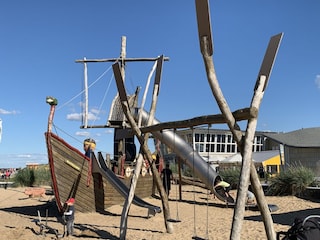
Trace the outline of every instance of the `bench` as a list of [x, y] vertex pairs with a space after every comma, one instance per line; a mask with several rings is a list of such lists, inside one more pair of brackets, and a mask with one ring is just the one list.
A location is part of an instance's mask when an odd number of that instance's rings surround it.
[[15, 183], [13, 182], [0, 182], [0, 187], [2, 187], [6, 189], [7, 187], [12, 185]]

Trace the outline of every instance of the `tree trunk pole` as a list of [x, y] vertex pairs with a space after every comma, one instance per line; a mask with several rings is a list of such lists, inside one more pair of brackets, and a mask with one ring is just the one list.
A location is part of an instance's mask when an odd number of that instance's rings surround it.
[[[244, 163], [242, 167], [239, 186], [237, 196], [237, 200], [231, 232], [230, 239], [240, 239], [242, 223], [244, 215], [246, 194], [248, 189], [249, 181], [249, 177], [252, 170], [251, 166], [252, 162], [252, 143], [256, 126], [257, 119], [255, 118], [248, 123], [247, 129], [247, 133], [245, 138], [245, 142], [243, 142], [243, 137], [239, 127], [236, 122], [223, 95], [217, 79], [212, 58], [208, 49], [209, 44], [206, 36], [202, 37], [200, 42], [201, 50], [206, 68], [207, 76], [211, 89], [221, 111], [226, 118], [226, 122], [230, 129], [238, 146], [241, 151]], [[258, 203], [262, 210], [261, 212], [263, 216], [265, 226], [265, 229], [268, 229], [267, 233], [268, 239], [275, 239], [275, 232], [272, 223], [272, 219], [269, 210], [265, 212], [265, 208], [268, 208], [261, 198], [259, 193], [259, 189], [253, 184], [254, 191], [259, 197]], [[257, 106], [258, 110], [263, 94], [255, 96], [252, 102], [252, 106]], [[252, 182], [256, 183], [260, 183], [256, 173], [251, 175]], [[265, 78], [261, 77], [260, 82], [260, 90], [263, 85], [261, 81], [265, 82]], [[246, 172], [246, 176], [242, 174]], [[262, 93], [264, 89], [262, 88]]]
[[162, 184], [160, 176], [155, 165], [156, 164], [152, 164], [152, 154], [149, 149], [147, 145], [147, 141], [145, 141], [143, 135], [142, 137], [141, 132], [136, 123], [133, 117], [130, 112], [130, 109], [127, 103], [128, 102], [122, 102], [122, 106], [128, 120], [129, 121], [133, 131], [137, 138], [141, 146], [142, 150], [145, 154], [150, 165], [155, 182], [161, 197], [163, 209], [164, 216], [164, 220], [167, 233], [173, 233], [173, 227], [172, 223], [168, 221], [171, 217], [170, 212], [168, 200], [168, 197], [166, 193]]
[[[123, 82], [125, 82], [125, 63], [124, 59], [126, 58], [126, 36], [122, 36], [121, 39], [121, 50], [120, 55], [121, 59], [120, 63], [121, 69], [121, 73]], [[118, 174], [121, 175], [122, 173], [122, 168], [124, 167], [122, 163], [122, 158], [125, 156], [123, 156], [125, 153], [125, 139], [120, 139], [118, 145], [118, 154], [117, 152], [118, 158]], [[120, 157], [119, 155], [120, 150], [122, 153]]]
[[[258, 205], [264, 221], [265, 227], [266, 232], [268, 239], [276, 239], [276, 234], [273, 228], [273, 223], [267, 203], [264, 196], [260, 182], [253, 163], [252, 162], [252, 149], [254, 136], [257, 123], [257, 118], [253, 118], [248, 120], [245, 138], [243, 146], [243, 158], [241, 172], [241, 176], [238, 191], [235, 212], [234, 210], [233, 222], [232, 226], [231, 239], [240, 239], [241, 228], [242, 226], [245, 208], [244, 207], [246, 203], [246, 195], [248, 190], [249, 184], [249, 176], [252, 184], [253, 191], [255, 194]], [[260, 104], [263, 97], [264, 92], [264, 88], [266, 80], [266, 76], [260, 76], [260, 79], [252, 101], [251, 106], [259, 109]]]
[[[130, 125], [140, 144], [143, 152], [146, 156], [152, 171], [154, 179], [159, 191], [162, 200], [164, 216], [165, 224], [166, 229], [168, 233], [173, 233], [173, 225], [168, 221], [171, 217], [169, 208], [168, 197], [162, 185], [160, 177], [156, 167], [152, 160], [152, 155], [148, 147], [147, 142], [149, 136], [149, 132], [143, 136], [142, 133], [134, 119], [131, 113], [130, 108], [128, 104], [126, 91], [125, 90], [123, 82], [117, 71], [116, 79], [119, 95], [120, 95], [122, 108], [125, 115], [130, 124]], [[135, 189], [142, 165], [143, 157], [139, 157], [134, 176], [133, 176], [129, 194], [122, 212], [120, 228], [120, 239], [123, 240], [126, 238], [127, 221], [129, 209], [133, 199]], [[147, 125], [149, 125], [153, 122], [159, 90], [159, 79], [157, 79], [154, 88], [151, 106], [149, 119]], [[114, 65], [114, 70], [116, 70], [118, 65]]]

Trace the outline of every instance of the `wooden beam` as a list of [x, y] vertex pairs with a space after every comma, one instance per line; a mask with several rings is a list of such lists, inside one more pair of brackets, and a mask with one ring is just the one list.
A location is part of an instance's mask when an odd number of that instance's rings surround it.
[[264, 91], [268, 83], [269, 77], [271, 73], [274, 63], [279, 47], [283, 34], [284, 33], [279, 33], [279, 34], [272, 36], [270, 40], [262, 63], [260, 69], [257, 79], [255, 87], [255, 91], [257, 89], [260, 79], [261, 76], [265, 76], [266, 78], [265, 84], [263, 88], [263, 92]]
[[[126, 62], [145, 61], [145, 62], [149, 61], [153, 61], [153, 62], [158, 60], [160, 58], [158, 57], [156, 58], [122, 58], [115, 58], [97, 59], [79, 59], [74, 61], [77, 63], [90, 63], [97, 62], [113, 62], [122, 61]], [[169, 61], [169, 57], [163, 57], [163, 61]]]
[[[214, 115], [210, 115], [195, 117], [195, 118], [178, 121], [166, 122], [164, 122], [150, 126], [145, 127], [141, 128], [141, 133], [160, 131], [166, 129], [173, 129], [186, 128], [207, 124], [225, 124], [226, 122], [225, 117], [221, 114], [218, 114]], [[258, 113], [257, 109], [253, 108], [245, 108], [236, 111], [232, 113], [236, 121], [247, 120], [252, 118], [256, 118]]]
[[117, 63], [115, 63], [112, 65], [114, 74], [118, 88], [118, 90], [121, 102], [126, 101], [128, 104], [127, 96], [125, 91], [124, 82], [122, 76], [121, 70], [119, 64]]
[[[196, 126], [198, 126], [206, 124], [226, 124], [226, 121], [223, 115], [224, 114], [217, 114], [213, 115], [209, 115], [201, 116], [189, 119], [177, 121], [163, 122], [145, 127], [143, 127], [140, 129], [142, 133], [152, 132], [159, 131], [166, 129], [171, 129], [188, 128]], [[250, 119], [255, 118], [258, 116], [258, 111], [256, 108], [252, 107], [253, 108], [245, 108], [237, 110], [232, 113], [236, 121], [241, 121]], [[114, 126], [106, 125], [89, 125], [85, 128], [111, 128]], [[84, 128], [84, 126], [80, 126], [80, 128]]]
[[[212, 41], [211, 24], [210, 19], [209, 2], [206, 0], [196, 0], [196, 11], [197, 17], [198, 31], [200, 46], [201, 51], [202, 53], [205, 49], [207, 55], [212, 56], [213, 54], [213, 46]], [[205, 37], [206, 37], [207, 41], [206, 43], [205, 43], [201, 40]], [[201, 46], [204, 44], [207, 44], [207, 46]]]

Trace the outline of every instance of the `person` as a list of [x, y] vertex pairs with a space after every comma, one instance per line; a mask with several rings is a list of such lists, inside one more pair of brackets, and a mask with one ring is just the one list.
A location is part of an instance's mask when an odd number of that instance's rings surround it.
[[249, 205], [253, 205], [255, 202], [255, 198], [254, 194], [250, 191], [248, 189], [247, 193], [247, 197], [246, 204]]
[[85, 156], [89, 157], [89, 158], [91, 157], [91, 153], [95, 150], [96, 144], [95, 140], [91, 138], [87, 138], [89, 139], [85, 139], [83, 145], [84, 150], [85, 152]]
[[217, 187], [221, 187], [223, 188], [225, 193], [227, 197], [230, 197], [229, 190], [230, 192], [231, 186], [228, 182], [224, 181], [220, 178], [218, 176], [217, 181], [214, 187], [216, 189]]
[[67, 206], [66, 211], [65, 209], [64, 216], [65, 220], [67, 229], [67, 236], [72, 236], [73, 234], [74, 222], [75, 206], [74, 208], [75, 199], [73, 198], [69, 198], [66, 202]]
[[261, 165], [258, 170], [259, 177], [261, 178], [265, 178], [265, 174], [264, 169]]
[[169, 163], [166, 163], [166, 167], [162, 170], [161, 175], [163, 183], [163, 185], [168, 197], [169, 197], [170, 192], [171, 188], [171, 180], [173, 180], [173, 175], [171, 169], [169, 167]]

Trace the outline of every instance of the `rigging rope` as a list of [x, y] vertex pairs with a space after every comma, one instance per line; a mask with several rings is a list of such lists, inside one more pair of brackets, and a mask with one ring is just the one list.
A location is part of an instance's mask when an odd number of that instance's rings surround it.
[[[98, 112], [99, 114], [102, 108], [103, 104], [104, 103], [110, 89], [111, 84], [112, 82], [112, 80], [114, 77], [113, 73], [110, 79], [109, 83], [104, 95], [100, 105], [98, 109]], [[96, 117], [93, 122], [93, 126], [94, 125], [96, 120], [98, 119]]]
[[[56, 110], [59, 110], [71, 102], [85, 92], [85, 90], [82, 90], [82, 91], [78, 93], [78, 94], [73, 97], [68, 101], [56, 108]], [[88, 86], [88, 88], [92, 87], [94, 85], [107, 73], [109, 72], [112, 67], [113, 66], [109, 66], [109, 68], [102, 73], [95, 81]]]
[[[208, 152], [207, 158], [208, 156], [207, 165], [207, 176], [209, 176], [210, 161], [210, 157], [211, 141], [209, 143], [208, 138], [209, 136], [209, 140], [211, 140], [210, 133], [210, 129], [211, 125], [209, 123], [207, 129], [207, 131], [208, 129], [206, 138], [207, 146], [207, 154]], [[209, 239], [209, 229], [208, 231], [209, 225], [209, 199], [210, 191], [208, 187], [207, 188], [207, 198], [206, 203], [207, 207], [206, 216], [206, 239]]]
[[[55, 130], [56, 135], [60, 137], [58, 133], [58, 131], [59, 131], [71, 138], [75, 141], [81, 144], [82, 146], [83, 142], [83, 141], [76, 138], [72, 135], [71, 135], [62, 129], [57, 126], [53, 123], [52, 124], [52, 125]], [[101, 152], [103, 152], [103, 150], [102, 150], [97, 147], [96, 146], [96, 151]]]
[[[175, 222], [181, 222], [179, 218], [179, 212], [178, 195], [178, 188], [177, 179], [175, 179], [176, 201], [176, 218]], [[174, 129], [174, 148], [175, 164], [177, 170], [177, 166], [176, 149], [176, 129]], [[179, 167], [178, 165], [178, 167], [178, 175], [180, 170]], [[177, 160], [180, 161], [180, 159]], [[179, 184], [181, 184], [180, 181]]]
[[194, 172], [195, 167], [194, 162], [194, 154], [195, 150], [194, 139], [194, 129], [192, 126], [191, 130], [192, 128], [192, 145], [193, 153], [192, 151], [193, 156], [192, 163], [192, 167], [193, 183], [193, 204], [194, 202], [193, 207], [194, 215], [193, 213], [194, 219], [194, 232], [193, 239], [194, 239], [198, 238], [195, 236], [197, 236], [196, 231], [196, 211], [195, 202], [196, 204], [195, 197], [195, 176]]

